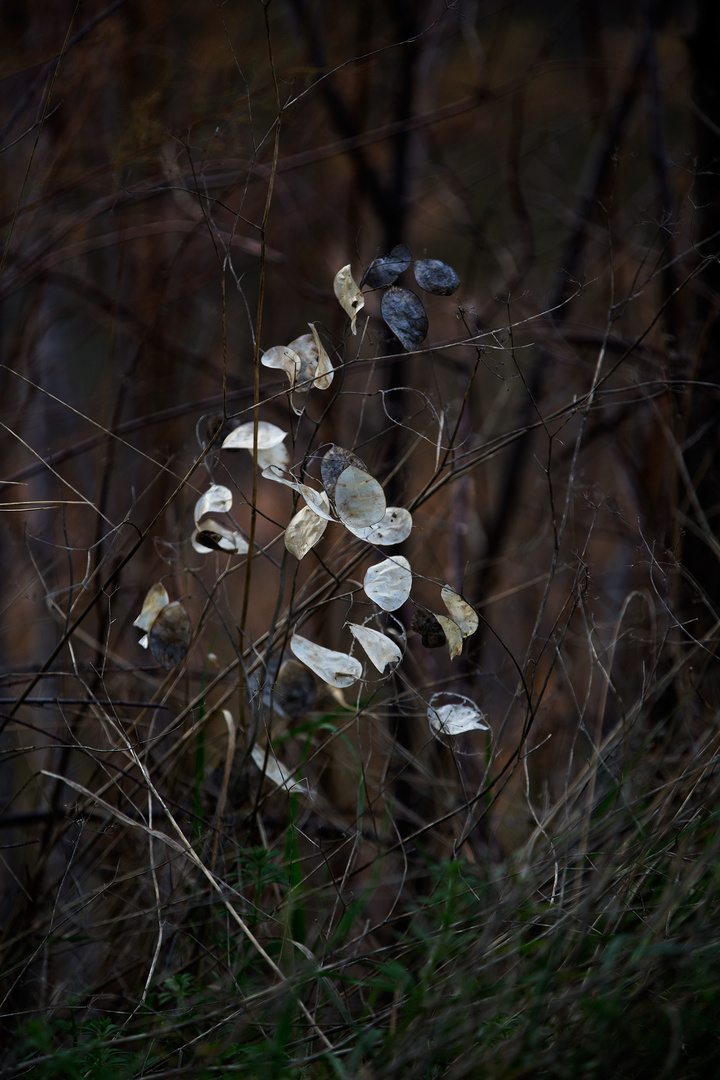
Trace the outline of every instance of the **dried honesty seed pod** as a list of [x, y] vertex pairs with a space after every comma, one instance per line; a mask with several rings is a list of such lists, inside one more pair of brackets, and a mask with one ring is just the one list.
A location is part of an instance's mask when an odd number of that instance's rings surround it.
[[403, 507], [387, 507], [383, 519], [376, 524], [365, 527], [354, 527], [346, 522], [344, 523], [350, 532], [364, 541], [379, 546], [391, 546], [402, 542], [409, 537], [413, 526], [411, 513]]
[[[484, 715], [471, 700], [461, 695], [442, 692], [433, 695], [428, 708], [427, 714], [431, 729], [436, 735], [446, 734], [453, 735], [472, 730], [490, 730]], [[445, 698], [454, 699], [441, 706], [440, 701]]]
[[290, 647], [295, 656], [325, 682], [341, 689], [353, 685], [362, 675], [362, 666], [358, 660], [350, 655], [325, 648], [295, 633], [290, 642]]
[[171, 669], [183, 659], [187, 652], [191, 641], [192, 631], [189, 617], [184, 607], [178, 602], [165, 605], [153, 623], [148, 636], [148, 644], [153, 657], [167, 670]]
[[318, 356], [318, 349], [315, 337], [311, 332], [300, 336], [289, 343], [288, 347], [300, 360], [300, 367], [296, 374], [296, 379], [292, 387], [300, 392], [308, 392], [311, 386], [310, 380], [314, 377], [317, 368]]
[[446, 645], [447, 639], [443, 630], [435, 615], [424, 609], [417, 608], [410, 622], [411, 629], [420, 634], [423, 646], [427, 648], [438, 648]]
[[352, 276], [350, 263], [336, 274], [333, 284], [334, 293], [336, 297], [351, 321], [351, 330], [354, 336], [357, 332], [356, 325], [357, 315], [364, 305], [364, 298]]
[[[257, 436], [257, 462], [260, 469], [268, 468], [273, 465], [283, 468], [289, 463], [289, 454], [283, 442], [288, 433], [270, 422], [259, 420]], [[237, 426], [227, 435], [222, 444], [222, 450], [247, 449], [252, 455], [254, 440], [254, 427], [253, 422], [246, 422]]]
[[310, 794], [310, 789], [304, 780], [292, 780], [292, 774], [277, 760], [271, 748], [266, 754], [264, 749], [254, 745], [251, 754], [252, 759], [260, 771], [273, 783], [278, 787], [292, 793]]
[[384, 634], [369, 627], [353, 623], [348, 623], [348, 627], [365, 652], [368, 657], [382, 675], [389, 664], [396, 665], [402, 658], [402, 653], [397, 644]]
[[278, 711], [288, 716], [295, 718], [304, 715], [311, 709], [315, 702], [317, 694], [317, 685], [312, 672], [308, 667], [296, 660], [286, 658], [281, 665], [273, 686], [273, 701]]
[[[310, 506], [306, 505], [295, 514], [286, 527], [284, 540], [286, 549], [300, 561], [307, 552], [313, 548], [325, 532], [328, 522], [327, 518], [321, 518]], [[326, 507], [329, 513], [329, 502], [324, 492], [320, 494], [320, 498], [325, 500]]]
[[381, 314], [386, 324], [407, 352], [412, 352], [418, 348], [427, 335], [429, 324], [424, 306], [418, 296], [409, 290], [394, 285], [389, 287], [382, 297], [381, 306]]
[[274, 466], [263, 470], [263, 477], [285, 485], [301, 494], [307, 505], [319, 516], [329, 521], [334, 521], [335, 519], [328, 509], [329, 505], [327, 497], [324, 492], [319, 492], [307, 485], [282, 475], [282, 470]]
[[459, 627], [454, 620], [437, 613], [436, 618], [444, 632], [449, 648], [450, 660], [455, 658], [462, 653], [462, 635]]
[[315, 388], [322, 390], [328, 389], [332, 383], [334, 374], [332, 364], [329, 356], [319, 336], [318, 332], [314, 323], [308, 323], [314, 339], [317, 352], [316, 376], [313, 384]]
[[261, 364], [265, 367], [284, 371], [288, 378], [291, 389], [295, 387], [300, 372], [302, 368], [302, 358], [289, 346], [274, 346], [264, 352], [261, 358]]
[[321, 476], [324, 487], [332, 503], [334, 502], [336, 482], [342, 472], [351, 465], [360, 470], [369, 473], [366, 465], [356, 454], [342, 447], [332, 444], [324, 455], [321, 462]]
[[225, 419], [222, 413], [215, 413], [208, 417], [206, 423], [206, 438], [208, 443], [212, 442], [215, 438], [215, 446], [219, 447], [227, 437], [238, 425], [241, 421], [230, 419]]
[[366, 285], [374, 289], [388, 286], [394, 283], [398, 276], [409, 267], [412, 260], [412, 254], [409, 247], [403, 243], [392, 248], [389, 255], [376, 258], [370, 265], [361, 279], [360, 286]]
[[386, 502], [382, 487], [370, 474], [351, 465], [340, 474], [335, 486], [335, 507], [339, 518], [345, 525], [354, 528], [368, 527], [380, 523], [384, 518], [386, 510]]
[[[227, 435], [222, 444], [222, 449], [246, 449], [252, 452], [254, 443], [254, 423], [250, 421], [238, 425]], [[268, 421], [260, 420], [258, 424], [257, 437], [257, 450], [262, 451], [271, 449], [282, 443], [287, 436], [287, 432]]]
[[154, 621], [162, 609], [169, 604], [169, 596], [164, 586], [160, 583], [156, 583], [149, 590], [145, 596], [140, 616], [133, 622], [133, 626], [147, 632], [149, 631]]
[[219, 522], [211, 518], [205, 518], [192, 534], [191, 541], [194, 550], [201, 554], [205, 554], [209, 551], [218, 551], [239, 554], [246, 554], [248, 550], [248, 543], [237, 529], [231, 529]]
[[324, 487], [341, 521], [350, 529], [368, 527], [383, 521], [386, 510], [385, 498], [381, 485], [371, 476], [362, 460], [350, 451], [338, 446], [332, 445], [321, 461], [321, 474]]
[[202, 518], [213, 513], [226, 513], [232, 508], [233, 495], [227, 487], [213, 484], [196, 502], [194, 513], [196, 527]]
[[364, 577], [364, 590], [367, 596], [385, 611], [394, 611], [401, 607], [408, 597], [412, 586], [412, 574], [409, 562], [403, 556], [397, 555], [369, 567]]
[[439, 260], [428, 259], [415, 261], [414, 272], [417, 283], [424, 291], [438, 295], [449, 295], [455, 292], [459, 287], [460, 282], [457, 274], [453, 268]]
[[452, 619], [458, 626], [463, 637], [467, 637], [471, 635], [478, 629], [479, 621], [478, 615], [468, 602], [463, 599], [459, 594], [448, 585], [444, 585], [441, 592], [441, 597]]

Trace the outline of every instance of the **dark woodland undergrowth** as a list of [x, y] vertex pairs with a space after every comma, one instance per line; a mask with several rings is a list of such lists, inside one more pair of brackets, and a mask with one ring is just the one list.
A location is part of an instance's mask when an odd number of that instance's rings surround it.
[[449, 1078], [706, 1077], [717, 1073], [720, 941], [720, 616], [720, 82], [716, 62], [720, 17], [714, 3], [376, 0], [349, 9], [320, 0], [63, 3], [0, 7], [0, 407], [3, 598], [0, 632], [0, 1076], [44, 1078]]

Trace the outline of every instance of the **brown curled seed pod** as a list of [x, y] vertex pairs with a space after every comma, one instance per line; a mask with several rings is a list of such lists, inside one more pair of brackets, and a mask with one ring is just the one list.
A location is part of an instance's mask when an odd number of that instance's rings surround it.
[[427, 648], [438, 648], [444, 646], [447, 642], [446, 636], [440, 624], [434, 615], [427, 610], [418, 608], [413, 615], [411, 622], [411, 629], [421, 635], [422, 644]]

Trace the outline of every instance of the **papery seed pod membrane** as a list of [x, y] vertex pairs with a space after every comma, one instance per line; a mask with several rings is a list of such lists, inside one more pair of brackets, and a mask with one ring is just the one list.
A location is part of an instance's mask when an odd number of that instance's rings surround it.
[[316, 372], [318, 359], [318, 348], [313, 333], [308, 333], [300, 336], [289, 343], [288, 347], [300, 360], [300, 367], [297, 373], [295, 390], [306, 392], [311, 388], [311, 381], [314, 377]]
[[397, 644], [384, 634], [369, 627], [352, 623], [348, 623], [349, 630], [359, 643], [374, 666], [382, 674], [389, 665], [396, 665], [402, 658], [402, 653]]
[[381, 312], [383, 320], [407, 352], [412, 352], [419, 348], [427, 334], [429, 326], [427, 314], [421, 300], [409, 290], [393, 285], [386, 290], [381, 300]]
[[149, 631], [156, 618], [162, 609], [169, 604], [169, 596], [164, 586], [160, 583], [156, 583], [149, 590], [144, 599], [141, 613], [133, 623], [133, 626], [145, 631]]
[[213, 485], [196, 502], [194, 513], [195, 524], [198, 525], [202, 518], [212, 513], [226, 513], [232, 508], [233, 496], [229, 489], [222, 485]]
[[184, 607], [177, 601], [164, 607], [153, 623], [148, 636], [149, 649], [153, 656], [166, 670], [170, 670], [184, 658], [190, 645], [192, 630], [189, 617]]
[[382, 487], [370, 474], [350, 465], [339, 476], [335, 486], [334, 496], [335, 508], [341, 521], [352, 528], [369, 527], [382, 521], [385, 515], [386, 503]]
[[325, 390], [329, 388], [332, 383], [334, 375], [332, 364], [329, 356], [320, 338], [314, 323], [309, 324], [314, 339], [318, 354], [316, 372], [316, 376], [313, 384], [316, 389]]
[[292, 793], [310, 794], [310, 789], [303, 779], [293, 780], [292, 775], [277, 759], [271, 750], [266, 754], [265, 750], [255, 745], [251, 752], [252, 759], [260, 771], [277, 787]]
[[442, 629], [448, 642], [450, 659], [455, 659], [462, 651], [462, 635], [459, 627], [453, 620], [437, 613], [436, 618]]
[[[432, 731], [437, 735], [454, 735], [473, 730], [491, 730], [484, 715], [471, 700], [462, 695], [439, 693], [432, 696], [427, 712], [429, 723]], [[445, 699], [450, 699], [444, 704], [440, 703]]]
[[[254, 423], [250, 421], [240, 424], [234, 428], [225, 439], [222, 445], [222, 449], [246, 449], [252, 452], [254, 443]], [[257, 441], [257, 451], [267, 451], [280, 445], [287, 436], [287, 432], [268, 421], [260, 420], [258, 424]]]
[[[326, 518], [322, 518], [310, 507], [306, 505], [295, 514], [286, 527], [284, 540], [286, 549], [300, 561], [318, 542], [326, 530], [328, 522]], [[329, 510], [326, 493], [321, 493], [320, 497], [325, 499]]]
[[291, 389], [295, 387], [302, 365], [302, 359], [288, 346], [273, 346], [264, 353], [261, 358], [261, 364], [266, 367], [284, 371], [288, 378]]
[[408, 560], [398, 555], [369, 567], [364, 577], [364, 591], [369, 598], [385, 611], [395, 611], [408, 599], [412, 584], [412, 573]]
[[274, 466], [270, 466], [262, 472], [263, 477], [285, 485], [301, 494], [307, 505], [319, 516], [329, 521], [335, 520], [329, 509], [327, 497], [324, 492], [319, 492], [307, 485], [300, 483], [290, 476], [283, 475], [281, 470]]
[[453, 268], [439, 260], [427, 259], [416, 261], [414, 269], [416, 281], [424, 291], [438, 295], [449, 295], [457, 291], [460, 284], [459, 277]]
[[341, 473], [350, 465], [369, 474], [369, 470], [365, 464], [356, 454], [342, 447], [332, 444], [321, 459], [321, 476], [324, 488], [332, 502], [334, 502], [336, 483]]
[[403, 542], [410, 536], [413, 526], [411, 513], [403, 507], [387, 507], [382, 520], [374, 525], [362, 527], [353, 527], [349, 522], [344, 522], [349, 531], [366, 542], [379, 546], [389, 546]]
[[478, 628], [479, 622], [478, 615], [468, 602], [463, 599], [458, 593], [446, 584], [441, 591], [441, 597], [452, 619], [459, 627], [463, 637], [471, 636]]
[[408, 268], [412, 260], [412, 254], [410, 248], [406, 244], [395, 245], [387, 256], [382, 256], [375, 259], [366, 270], [360, 283], [360, 287], [366, 285], [370, 288], [374, 289], [388, 286], [392, 284], [402, 272]]
[[207, 554], [211, 551], [218, 551], [239, 554], [246, 554], [248, 550], [248, 543], [239, 531], [235, 529], [231, 529], [211, 518], [207, 518], [202, 521], [201, 526], [194, 530], [191, 540], [194, 550], [201, 554]]
[[343, 309], [351, 320], [351, 330], [354, 336], [357, 332], [356, 323], [358, 313], [364, 305], [364, 298], [352, 276], [350, 263], [336, 274], [333, 284], [334, 293]]
[[353, 685], [362, 675], [362, 665], [357, 659], [347, 654], [325, 648], [295, 633], [290, 642], [290, 648], [296, 658], [309, 667], [320, 679], [329, 684], [342, 689]]
[[290, 457], [289, 453], [285, 445], [281, 443], [267, 450], [258, 450], [256, 457], [258, 467], [261, 471], [272, 466], [282, 469], [284, 469], [289, 465]]

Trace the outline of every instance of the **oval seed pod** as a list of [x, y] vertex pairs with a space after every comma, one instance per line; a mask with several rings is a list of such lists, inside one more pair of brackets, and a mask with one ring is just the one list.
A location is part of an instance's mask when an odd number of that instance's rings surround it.
[[357, 332], [356, 323], [358, 313], [364, 305], [364, 298], [352, 276], [350, 264], [340, 269], [334, 278], [333, 287], [336, 298], [351, 321], [351, 330], [354, 336]]
[[290, 642], [290, 647], [295, 656], [325, 682], [341, 689], [353, 685], [362, 675], [362, 665], [357, 659], [347, 654], [325, 648], [295, 633]]
[[382, 675], [388, 665], [396, 665], [402, 658], [402, 653], [397, 644], [384, 634], [367, 626], [352, 623], [348, 623], [348, 627], [373, 664]]
[[144, 599], [141, 613], [133, 623], [133, 626], [148, 632], [162, 609], [169, 604], [169, 596], [164, 586], [160, 583], [156, 583], [149, 590]]
[[416, 261], [414, 269], [415, 277], [417, 282], [424, 291], [438, 295], [450, 295], [459, 289], [460, 281], [454, 269], [440, 260], [426, 259]]
[[194, 550], [201, 554], [206, 554], [210, 551], [218, 551], [239, 554], [246, 554], [249, 549], [247, 541], [237, 529], [231, 529], [219, 522], [211, 518], [205, 518], [192, 534], [191, 541]]
[[360, 286], [366, 285], [371, 289], [385, 287], [393, 284], [399, 275], [409, 267], [412, 260], [412, 254], [410, 248], [404, 244], [399, 244], [392, 248], [389, 255], [376, 258], [370, 265], [361, 279]]
[[408, 560], [402, 556], [397, 555], [369, 567], [364, 577], [364, 590], [367, 596], [385, 611], [394, 611], [401, 607], [409, 596], [412, 584], [412, 573]]
[[313, 673], [308, 667], [296, 660], [289, 658], [282, 663], [273, 686], [273, 701], [277, 710], [291, 717], [296, 718], [306, 714], [314, 705], [317, 694], [317, 686]]
[[388, 288], [381, 301], [381, 312], [383, 320], [407, 352], [412, 352], [418, 348], [427, 335], [429, 324], [427, 314], [421, 300], [412, 291], [393, 285]]
[[406, 509], [401, 507], [387, 507], [383, 519], [375, 525], [361, 527], [355, 527], [346, 521], [344, 523], [350, 532], [359, 538], [371, 544], [379, 546], [391, 546], [402, 542], [409, 537], [413, 526], [411, 513]]
[[[326, 518], [321, 518], [310, 506], [306, 505], [295, 514], [286, 527], [284, 540], [286, 549], [300, 561], [318, 542], [325, 532], [328, 522]], [[320, 497], [325, 499], [329, 511], [329, 503], [324, 491]]]
[[339, 476], [335, 486], [334, 497], [337, 514], [341, 521], [352, 528], [368, 527], [380, 523], [384, 518], [386, 510], [386, 502], [382, 487], [369, 473], [350, 465]]
[[233, 500], [232, 494], [228, 488], [222, 485], [213, 484], [196, 502], [194, 513], [195, 524], [198, 525], [202, 518], [212, 513], [226, 513], [231, 509]]
[[148, 635], [149, 649], [153, 656], [166, 670], [170, 670], [182, 660], [188, 651], [192, 634], [192, 628], [186, 609], [178, 602], [173, 602], [162, 609], [153, 623]]
[[436, 617], [446, 636], [449, 648], [450, 660], [455, 658], [462, 653], [462, 635], [459, 626], [449, 617], [437, 614]]
[[423, 646], [427, 648], [438, 648], [444, 646], [448, 640], [436, 616], [427, 610], [418, 608], [411, 619], [411, 629], [420, 634]]
[[[428, 707], [427, 714], [431, 729], [436, 735], [447, 734], [454, 735], [473, 730], [490, 730], [484, 715], [471, 700], [462, 695], [444, 692], [433, 694]], [[444, 699], [452, 699], [443, 705], [439, 703]]]
[[441, 592], [441, 597], [451, 617], [460, 629], [463, 637], [471, 636], [478, 628], [480, 618], [470, 604], [466, 601], [453, 589], [449, 585], [445, 585]]
[[321, 476], [324, 488], [330, 500], [334, 503], [335, 493], [335, 487], [340, 474], [350, 465], [369, 474], [369, 470], [365, 464], [356, 454], [342, 447], [332, 444], [321, 460]]

